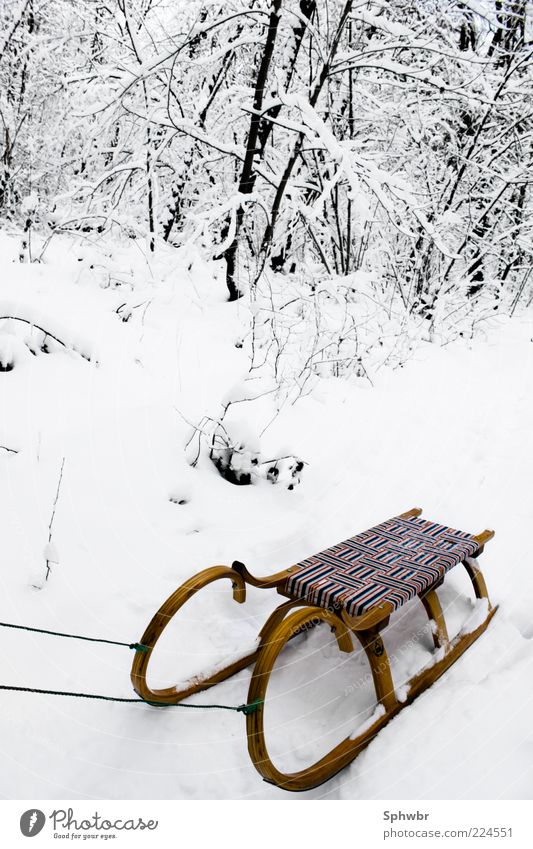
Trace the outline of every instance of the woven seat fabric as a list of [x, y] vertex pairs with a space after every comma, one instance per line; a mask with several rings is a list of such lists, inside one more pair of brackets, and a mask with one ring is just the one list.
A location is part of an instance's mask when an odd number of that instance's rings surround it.
[[298, 571], [287, 582], [287, 592], [292, 598], [304, 599], [310, 604], [333, 609], [344, 608], [352, 616], [360, 615], [381, 603], [388, 602], [396, 609], [412, 598], [430, 589], [455, 565], [477, 552], [479, 545], [471, 534], [457, 530], [417, 517], [403, 518], [395, 517], [296, 564]]

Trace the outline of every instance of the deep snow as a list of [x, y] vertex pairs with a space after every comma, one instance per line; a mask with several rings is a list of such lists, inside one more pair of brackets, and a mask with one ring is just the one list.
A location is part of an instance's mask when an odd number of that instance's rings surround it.
[[[292, 406], [285, 406], [262, 439], [263, 457], [291, 450], [307, 462], [301, 484], [292, 492], [264, 481], [240, 488], [223, 480], [205, 456], [191, 469], [183, 452], [191, 423], [212, 412], [246, 371], [246, 351], [238, 347], [248, 316], [246, 302], [227, 303], [215, 272], [193, 253], [169, 251], [147, 261], [138, 244], [102, 249], [55, 238], [40, 264], [19, 264], [17, 239], [0, 233], [0, 316], [17, 314], [44, 326], [68, 345], [48, 344], [49, 354], [38, 350], [43, 338], [26, 324], [0, 322], [0, 349], [14, 356], [14, 370], [0, 373], [1, 620], [125, 641], [138, 640], [154, 611], [185, 578], [207, 566], [239, 559], [258, 575], [274, 571], [415, 505], [434, 520], [474, 532], [493, 526], [497, 533], [480, 561], [494, 602], [501, 606], [488, 631], [443, 678], [388, 725], [354, 764], [322, 788], [292, 797], [262, 782], [248, 758], [243, 718], [241, 714], [103, 703], [3, 692], [0, 698], [2, 768], [0, 794], [4, 798], [531, 798], [533, 788], [533, 618], [533, 582], [530, 550], [533, 411], [532, 314], [493, 319], [473, 341], [439, 347], [422, 342], [404, 368], [379, 371], [373, 385], [326, 378]], [[374, 707], [361, 653], [340, 655], [328, 630], [320, 628], [293, 642], [273, 677], [268, 722], [272, 751], [284, 766], [301, 767], [366, 722]], [[168, 685], [252, 647], [259, 628], [279, 597], [250, 588], [246, 605], [234, 605], [225, 582], [204, 589], [168, 628], [154, 658], [154, 675]], [[59, 639], [3, 629], [0, 683], [131, 696], [129, 649]], [[431, 659], [431, 639], [422, 609], [415, 601], [402, 610], [387, 638], [399, 683]], [[455, 569], [440, 592], [455, 634], [474, 611], [466, 575]], [[244, 703], [250, 671], [193, 698], [194, 703]], [[63, 457], [64, 473], [52, 529], [53, 557], [49, 581], [44, 581], [49, 525]], [[257, 430], [253, 403], [238, 411], [247, 428]]]

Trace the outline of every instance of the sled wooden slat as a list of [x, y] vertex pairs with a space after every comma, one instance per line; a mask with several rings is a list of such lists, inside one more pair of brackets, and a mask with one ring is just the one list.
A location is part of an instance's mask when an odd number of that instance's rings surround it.
[[[491, 529], [474, 536], [420, 519], [422, 509], [414, 508], [317, 556], [306, 561], [265, 577], [254, 577], [241, 562], [208, 568], [188, 580], [167, 599], [151, 620], [140, 641], [149, 650], [136, 653], [132, 667], [131, 678], [134, 689], [145, 700], [174, 704], [231, 676], [254, 663], [247, 703], [258, 702], [258, 709], [246, 715], [248, 747], [252, 761], [264, 780], [290, 791], [308, 790], [327, 781], [354, 760], [388, 722], [436, 681], [485, 631], [497, 608], [491, 606], [485, 582], [476, 560], [495, 533]], [[381, 712], [375, 722], [358, 734], [341, 742], [317, 762], [295, 773], [285, 774], [276, 767], [269, 756], [264, 729], [264, 714], [268, 710], [267, 687], [276, 661], [288, 641], [322, 621], [331, 627], [341, 651], [352, 652], [354, 636], [365, 651]], [[146, 679], [151, 657], [158, 640], [170, 620], [188, 600], [206, 585], [222, 579], [230, 580], [234, 600], [242, 604], [246, 598], [246, 585], [261, 589], [272, 589], [287, 599], [270, 614], [261, 630], [254, 650], [211, 675], [195, 677], [180, 689], [173, 687], [151, 690]], [[404, 594], [395, 591], [401, 584], [398, 575], [413, 573], [421, 588], [417, 594], [431, 623], [435, 654], [431, 662], [407, 682], [402, 682], [402, 700], [398, 698], [382, 634], [395, 611], [412, 590], [412, 579]], [[462, 562], [472, 583], [477, 603], [486, 602], [483, 621], [450, 641], [444, 614], [436, 591], [455, 562]], [[299, 579], [304, 569], [311, 574], [309, 584], [312, 597], [327, 598], [327, 590], [346, 579], [346, 593], [331, 597], [341, 601], [332, 605], [314, 603], [298, 594], [301, 590]], [[344, 545], [346, 549], [347, 573], [330, 568], [336, 557], [342, 563]], [[349, 587], [365, 583], [354, 579], [361, 573], [368, 582], [368, 590], [353, 592]], [[375, 594], [377, 601], [366, 604], [365, 598]]]

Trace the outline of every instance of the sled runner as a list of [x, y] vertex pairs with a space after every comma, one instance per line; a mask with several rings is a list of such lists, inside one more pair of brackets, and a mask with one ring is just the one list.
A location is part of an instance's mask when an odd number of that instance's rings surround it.
[[[320, 785], [344, 768], [366, 747], [385, 724], [438, 679], [486, 629], [497, 608], [491, 606], [484, 579], [474, 558], [482, 553], [485, 543], [494, 536], [494, 531], [486, 530], [476, 536], [420, 518], [421, 509], [414, 508], [273, 575], [259, 578], [253, 576], [241, 562], [208, 568], [188, 580], [169, 597], [152, 619], [140, 641], [149, 650], [135, 654], [131, 675], [134, 690], [145, 700], [174, 704], [229, 677], [250, 664], [254, 664], [247, 703], [258, 703], [257, 709], [246, 716], [249, 753], [254, 764], [265, 780], [287, 790], [300, 791]], [[287, 641], [308, 628], [326, 622], [334, 633], [341, 652], [353, 651], [352, 634], [358, 639], [368, 659], [379, 707], [372, 722], [357, 736], [347, 738], [308, 768], [285, 775], [271, 761], [265, 741], [264, 712], [268, 710], [267, 687], [274, 664]], [[260, 632], [256, 650], [209, 677], [196, 679], [183, 689], [170, 688], [153, 690], [147, 685], [147, 672], [152, 652], [164, 628], [186, 601], [205, 585], [224, 578], [231, 582], [234, 600], [240, 603], [245, 601], [247, 584], [260, 589], [274, 589], [287, 600], [274, 610]], [[431, 622], [435, 653], [431, 662], [406, 683], [401, 701], [395, 690], [388, 656], [381, 635], [395, 611], [418, 595]], [[483, 614], [470, 631], [462, 631], [453, 640], [449, 639], [445, 619], [436, 590], [443, 582], [446, 572], [459, 563], [464, 564]]]

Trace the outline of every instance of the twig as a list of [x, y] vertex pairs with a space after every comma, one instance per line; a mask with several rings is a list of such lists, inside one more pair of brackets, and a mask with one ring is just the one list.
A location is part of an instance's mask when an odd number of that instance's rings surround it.
[[13, 449], [3, 445], [0, 445], [0, 449], [4, 450], [9, 453], [19, 454], [18, 453], [20, 452], [16, 449]]
[[66, 348], [69, 347], [61, 340], [55, 336], [51, 333], [47, 331], [42, 327], [34, 322], [27, 319], [16, 316], [7, 315], [5, 316], [0, 316], [0, 321], [8, 320], [12, 320], [24, 322], [42, 332], [45, 336], [48, 336], [61, 345]]
[[[52, 529], [59, 497], [62, 480], [65, 461], [65, 457], [63, 457], [59, 476], [57, 488], [48, 529], [48, 542], [50, 545], [52, 538]], [[46, 562], [46, 574], [45, 579], [47, 581], [51, 570], [50, 565], [51, 561], [47, 559]]]

